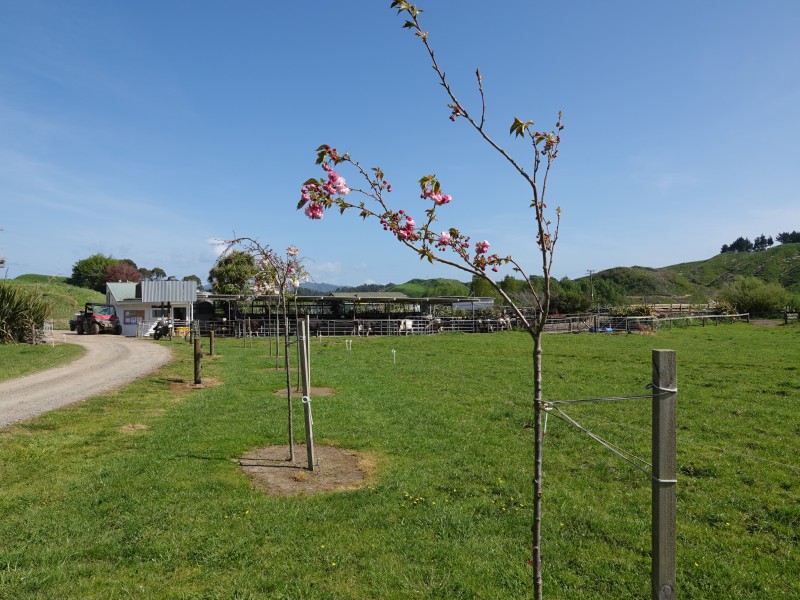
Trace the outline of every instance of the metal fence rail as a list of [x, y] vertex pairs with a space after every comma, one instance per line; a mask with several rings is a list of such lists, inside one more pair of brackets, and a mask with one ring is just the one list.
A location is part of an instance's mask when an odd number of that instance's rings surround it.
[[[491, 318], [442, 317], [433, 318], [414, 316], [401, 319], [310, 319], [310, 333], [311, 337], [347, 337], [425, 335], [441, 332], [490, 333], [514, 329], [517, 320], [505, 317]], [[731, 315], [689, 315], [676, 317], [589, 315], [547, 319], [544, 333], [621, 332], [647, 332], [664, 328], [712, 324], [745, 320], [749, 322], [749, 314]], [[247, 319], [216, 321], [197, 320], [191, 324], [182, 322], [174, 324], [175, 335], [188, 334], [192, 327], [203, 337], [214, 331], [216, 337], [255, 338], [283, 337], [285, 328], [283, 319]], [[297, 335], [297, 323], [293, 316], [288, 323], [288, 334], [291, 338]], [[142, 322], [140, 327], [141, 335], [148, 335], [155, 322]]]

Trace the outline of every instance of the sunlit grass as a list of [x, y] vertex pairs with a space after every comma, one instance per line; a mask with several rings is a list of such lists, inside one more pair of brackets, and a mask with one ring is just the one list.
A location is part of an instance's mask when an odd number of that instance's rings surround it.
[[[265, 598], [521, 598], [530, 596], [530, 543], [532, 458], [530, 344], [525, 334], [509, 334], [355, 339], [350, 353], [342, 340], [312, 340], [313, 385], [333, 387], [337, 394], [313, 399], [316, 442], [369, 452], [379, 464], [371, 484], [359, 490], [301, 498], [268, 497], [253, 491], [233, 460], [255, 446], [286, 442], [285, 399], [274, 395], [284, 375], [269, 368], [265, 341], [251, 349], [234, 340], [217, 340], [219, 356], [204, 358], [203, 375], [223, 381], [221, 386], [191, 391], [192, 363], [188, 344], [170, 341], [178, 359], [146, 381], [5, 430], [0, 436], [0, 598], [216, 597]], [[652, 347], [677, 350], [679, 374], [679, 592], [685, 597], [788, 598], [796, 595], [800, 432], [797, 415], [800, 330], [737, 325], [675, 330], [654, 336], [612, 335], [547, 336], [545, 340], [545, 394], [548, 400], [646, 394]], [[551, 598], [632, 598], [649, 596], [649, 482], [645, 476], [561, 421], [550, 418], [545, 448], [544, 545], [545, 595]], [[649, 455], [649, 400], [576, 406], [566, 410], [586, 426], [646, 459]], [[295, 430], [302, 440], [302, 416], [298, 401]]]
[[86, 352], [82, 347], [72, 344], [58, 344], [52, 347], [48, 345], [10, 344], [0, 344], [0, 381], [23, 376], [45, 369], [55, 367], [77, 359]]

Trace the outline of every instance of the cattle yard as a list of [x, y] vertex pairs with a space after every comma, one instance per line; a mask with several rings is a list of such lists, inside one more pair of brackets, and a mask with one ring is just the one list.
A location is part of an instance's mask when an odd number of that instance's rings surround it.
[[[465, 297], [411, 298], [402, 295], [356, 294], [349, 296], [341, 294], [332, 296], [299, 296], [288, 301], [286, 320], [278, 297], [268, 297], [246, 300], [231, 296], [206, 296], [195, 303], [194, 322], [174, 320], [174, 328], [193, 328], [196, 333], [207, 336], [212, 330], [218, 337], [272, 337], [282, 335], [287, 322], [290, 336], [297, 335], [297, 322], [308, 317], [311, 337], [358, 337], [404, 335], [426, 335], [444, 332], [471, 333], [494, 333], [518, 328], [518, 319], [509, 308], [494, 305], [491, 298]], [[646, 316], [616, 315], [606, 311], [574, 315], [557, 315], [547, 318], [545, 333], [578, 333], [585, 332], [618, 333], [650, 332], [667, 327], [703, 326], [750, 320], [747, 314], [726, 315], [714, 314], [713, 307], [706, 305], [652, 305], [653, 314]], [[523, 308], [522, 312], [531, 320], [535, 312], [533, 308]], [[146, 332], [153, 323], [143, 322], [140, 331]]]
[[[308, 318], [312, 337], [358, 337], [404, 335], [427, 335], [446, 332], [463, 333], [494, 333], [519, 328], [519, 320], [508, 307], [495, 306], [490, 298], [416, 298], [392, 296], [346, 297], [338, 296], [299, 296], [288, 301], [286, 319], [278, 298], [265, 297], [249, 300], [228, 296], [208, 296], [199, 300], [195, 305], [193, 322], [174, 320], [173, 325], [179, 333], [188, 333], [190, 329], [204, 337], [212, 331], [218, 337], [272, 337], [282, 335], [287, 325], [290, 337], [297, 335], [297, 322]], [[576, 315], [557, 315], [547, 318], [545, 333], [580, 333], [584, 332], [619, 333], [652, 332], [662, 328], [715, 325], [749, 319], [747, 314], [729, 315], [714, 314], [708, 305], [654, 305], [654, 314], [645, 316], [616, 315], [606, 311]], [[153, 323], [143, 322], [139, 332], [147, 332]], [[522, 312], [532, 320], [535, 310], [523, 308]]]

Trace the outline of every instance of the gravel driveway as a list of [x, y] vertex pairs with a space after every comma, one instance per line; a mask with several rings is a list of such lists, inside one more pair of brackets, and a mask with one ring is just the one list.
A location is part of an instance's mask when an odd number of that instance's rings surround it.
[[72, 332], [56, 331], [54, 337], [57, 342], [75, 343], [84, 346], [87, 350], [86, 354], [78, 360], [59, 367], [0, 383], [0, 428], [21, 420], [91, 397], [139, 378], [153, 371], [170, 360], [171, 352], [168, 348], [149, 340], [110, 335], [78, 335]]

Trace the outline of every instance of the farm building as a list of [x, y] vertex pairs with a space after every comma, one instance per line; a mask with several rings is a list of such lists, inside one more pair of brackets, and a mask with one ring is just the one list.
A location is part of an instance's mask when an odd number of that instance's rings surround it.
[[191, 322], [194, 318], [194, 309], [197, 298], [197, 284], [191, 281], [182, 281], [166, 280], [164, 281], [143, 281], [139, 283], [106, 283], [106, 302], [115, 306], [125, 336], [134, 336], [146, 334], [159, 319], [172, 319], [177, 322]]
[[[482, 311], [493, 306], [492, 298], [437, 297], [433, 298], [412, 298], [402, 293], [334, 293], [329, 295], [292, 297], [287, 308], [292, 332], [298, 318], [309, 316], [312, 334], [324, 336], [345, 335], [386, 335], [402, 333], [427, 333], [443, 329], [471, 332], [501, 328], [485, 318]], [[212, 330], [218, 335], [270, 335], [283, 328], [283, 314], [278, 296], [247, 298], [198, 292], [194, 282], [174, 281], [144, 281], [140, 283], [107, 283], [107, 302], [115, 306], [126, 336], [146, 336], [159, 319], [171, 319], [176, 327], [187, 327], [193, 323], [202, 335]], [[455, 309], [460, 313], [459, 317], [452, 316]]]

